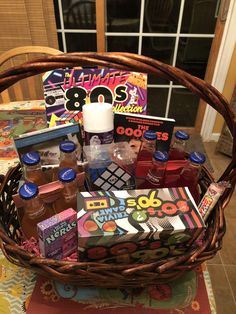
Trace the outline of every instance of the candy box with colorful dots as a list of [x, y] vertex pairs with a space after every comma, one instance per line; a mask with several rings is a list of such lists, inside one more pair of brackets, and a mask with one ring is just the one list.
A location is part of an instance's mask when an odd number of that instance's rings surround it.
[[135, 190], [113, 191], [83, 192], [78, 193], [78, 255], [79, 261], [122, 262], [128, 263], [131, 262], [141, 262], [162, 259], [168, 256], [174, 256], [183, 254], [186, 250], [189, 244], [193, 242], [205, 226], [197, 207], [193, 200], [188, 188], [166, 188], [157, 190]]
[[37, 228], [39, 237], [39, 244], [40, 252], [43, 257], [56, 259], [60, 260], [76, 252], [77, 250], [77, 214], [71, 207], [55, 215], [50, 218], [43, 221], [37, 224]]

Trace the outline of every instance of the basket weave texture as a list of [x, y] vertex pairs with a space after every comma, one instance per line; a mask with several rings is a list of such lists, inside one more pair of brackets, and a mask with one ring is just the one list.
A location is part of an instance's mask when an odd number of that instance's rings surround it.
[[[230, 199], [234, 190], [236, 179], [236, 156], [235, 152], [236, 146], [236, 121], [235, 116], [227, 101], [216, 89], [206, 82], [179, 69], [147, 57], [128, 53], [71, 53], [51, 56], [28, 62], [0, 73], [0, 93], [21, 79], [58, 68], [80, 66], [96, 66], [143, 72], [154, 75], [184, 86], [204, 100], [222, 115], [233, 137], [232, 159], [219, 180], [229, 180], [232, 186], [227, 189], [218, 202], [207, 223], [207, 229], [200, 234], [202, 240], [200, 246], [190, 245], [184, 255], [157, 260], [151, 263], [135, 264], [109, 264], [89, 262], [73, 262], [52, 260], [38, 257], [22, 249], [19, 244], [21, 234], [15, 206], [11, 196], [16, 193], [21, 175], [20, 165], [9, 170], [6, 176], [0, 178], [2, 182], [0, 189], [0, 247], [8, 260], [13, 263], [22, 267], [29, 268], [37, 273], [62, 282], [76, 284], [80, 286], [114, 287], [140, 287], [158, 283], [168, 282], [182, 275], [184, 272], [195, 268], [203, 262], [214, 257], [217, 252], [222, 246], [222, 240], [226, 230], [224, 210]], [[212, 180], [211, 174], [204, 168], [199, 182], [204, 192]]]

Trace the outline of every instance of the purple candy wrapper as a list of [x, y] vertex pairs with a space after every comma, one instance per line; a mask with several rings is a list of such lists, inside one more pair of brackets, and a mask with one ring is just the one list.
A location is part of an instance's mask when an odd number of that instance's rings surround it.
[[70, 255], [77, 250], [77, 212], [70, 208], [62, 212], [53, 216], [52, 217], [37, 224], [38, 233], [39, 237], [39, 246], [41, 254], [46, 258], [61, 259]]

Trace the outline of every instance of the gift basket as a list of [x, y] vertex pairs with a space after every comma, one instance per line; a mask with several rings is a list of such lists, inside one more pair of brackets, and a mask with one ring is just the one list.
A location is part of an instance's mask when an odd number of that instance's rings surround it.
[[[230, 185], [221, 196], [207, 220], [206, 227], [189, 242], [183, 253], [175, 256], [164, 255], [150, 261], [141, 261], [137, 263], [127, 259], [114, 262], [57, 260], [50, 258], [44, 258], [26, 250], [20, 245], [21, 232], [16, 209], [12, 196], [17, 193], [19, 183], [22, 173], [20, 165], [10, 169], [5, 177], [1, 177], [0, 196], [0, 247], [8, 260], [16, 265], [27, 268], [49, 278], [63, 282], [81, 286], [114, 287], [142, 287], [157, 283], [164, 283], [179, 277], [185, 272], [195, 268], [205, 261], [213, 258], [222, 246], [222, 240], [226, 230], [224, 211], [233, 193], [236, 180], [236, 156], [235, 152], [236, 148], [234, 140], [232, 160], [218, 181], [227, 181]], [[124, 70], [136, 71], [151, 74], [184, 86], [204, 100], [222, 115], [234, 139], [236, 138], [236, 125], [235, 116], [224, 97], [210, 84], [179, 69], [147, 57], [128, 53], [69, 53], [44, 58], [25, 63], [20, 66], [12, 68], [0, 73], [0, 91], [3, 91], [19, 80], [54, 69], [79, 66], [94, 67], [94, 66]], [[199, 183], [201, 190], [205, 192], [213, 180], [211, 174], [203, 167]], [[148, 245], [145, 241], [141, 243], [144, 248]], [[152, 245], [153, 252], [159, 248]], [[95, 254], [100, 254], [100, 251], [95, 251]]]

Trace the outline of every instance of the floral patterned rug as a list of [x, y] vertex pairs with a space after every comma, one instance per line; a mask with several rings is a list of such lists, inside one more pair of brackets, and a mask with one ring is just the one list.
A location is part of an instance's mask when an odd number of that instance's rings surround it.
[[119, 314], [130, 314], [134, 313], [151, 314], [191, 314], [196, 313], [206, 314], [215, 313], [215, 304], [208, 272], [204, 265], [194, 271], [185, 273], [181, 278], [168, 284], [158, 284], [145, 289], [109, 289], [87, 288], [80, 288], [70, 285], [52, 281], [42, 277], [38, 277], [30, 270], [21, 268], [12, 264], [5, 258], [0, 250], [0, 314], [33, 314], [37, 313], [52, 314], [63, 314], [69, 311], [72, 313], [76, 310], [81, 314], [99, 313], [104, 314], [115, 314], [119, 308]]

